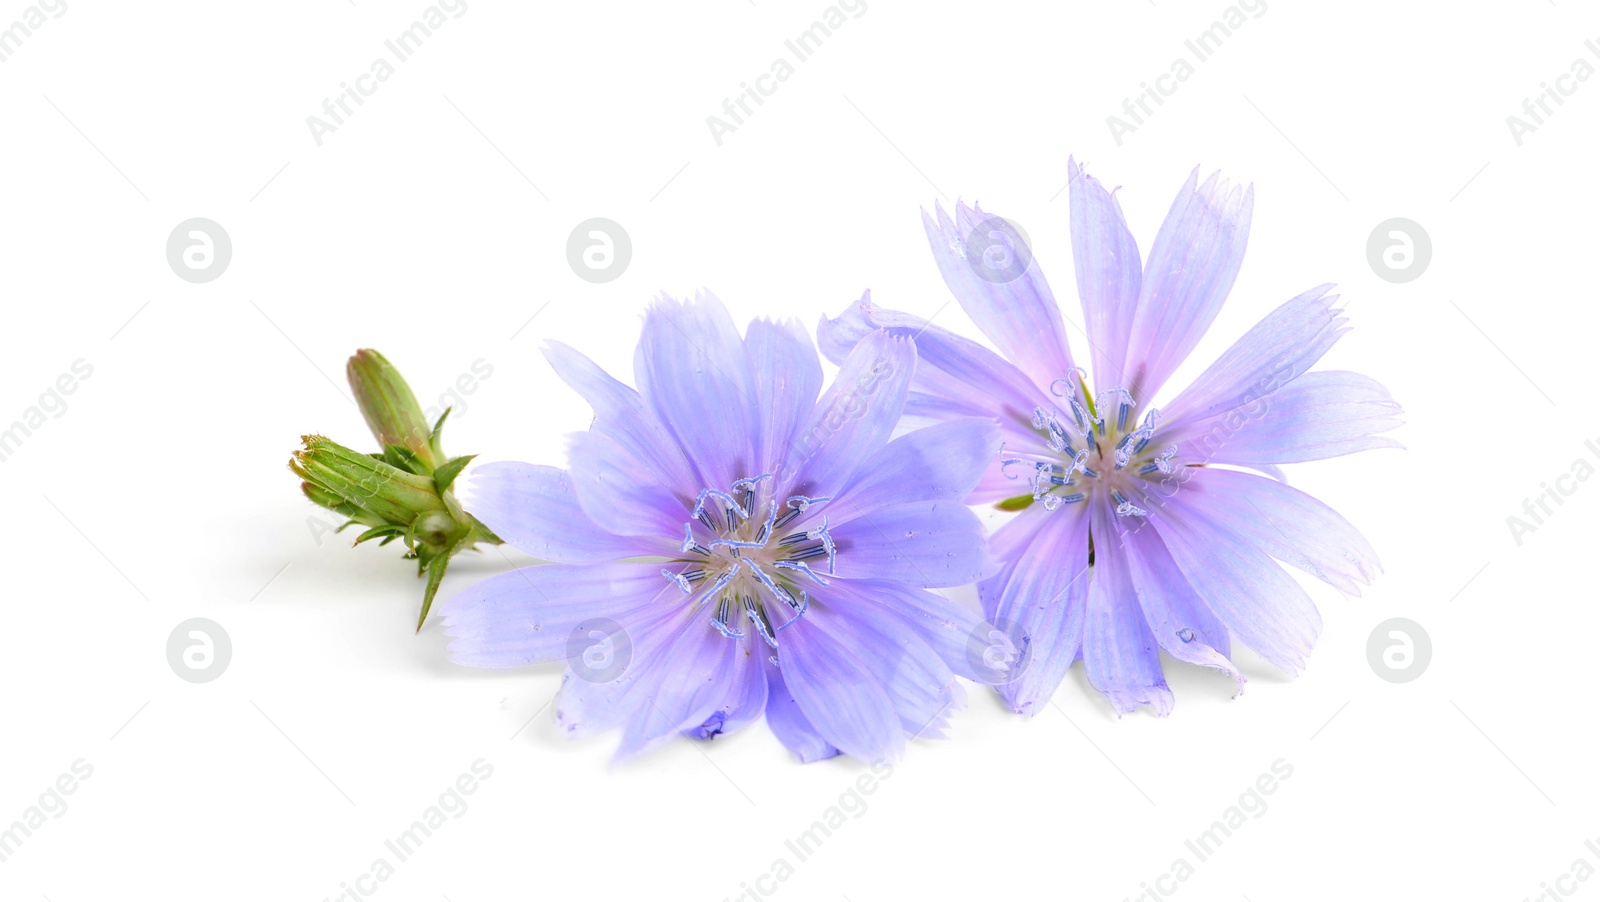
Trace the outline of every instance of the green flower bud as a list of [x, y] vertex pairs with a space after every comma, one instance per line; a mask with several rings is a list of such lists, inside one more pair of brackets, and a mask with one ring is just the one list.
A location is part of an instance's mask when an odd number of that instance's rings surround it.
[[405, 558], [418, 560], [418, 573], [428, 578], [417, 627], [420, 631], [452, 556], [481, 542], [496, 545], [502, 541], [458, 504], [451, 484], [474, 456], [446, 458], [439, 437], [449, 411], [429, 430], [413, 393], [396, 369], [378, 352], [364, 349], [351, 358], [346, 370], [366, 421], [383, 448], [380, 454], [361, 453], [318, 435], [302, 436], [303, 448], [293, 454], [288, 467], [302, 479], [302, 491], [311, 502], [350, 518], [339, 530], [355, 525], [364, 527], [355, 544], [381, 538], [380, 546], [401, 538], [408, 549]]
[[375, 350], [361, 349], [347, 362], [347, 377], [369, 428], [381, 447], [397, 446], [405, 449], [415, 456], [425, 470], [430, 472], [445, 460], [438, 446], [436, 434], [430, 427], [414, 394], [400, 374], [386, 358]]

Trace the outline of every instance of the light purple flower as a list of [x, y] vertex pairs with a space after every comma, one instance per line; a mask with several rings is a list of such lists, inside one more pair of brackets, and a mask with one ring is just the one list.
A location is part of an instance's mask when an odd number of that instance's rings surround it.
[[818, 328], [823, 353], [837, 359], [875, 329], [918, 334], [919, 363], [905, 413], [919, 423], [969, 416], [998, 417], [1005, 447], [968, 501], [1023, 509], [991, 539], [1003, 570], [979, 585], [985, 613], [1032, 656], [1028, 670], [998, 691], [1018, 713], [1036, 713], [1080, 657], [1090, 682], [1123, 714], [1145, 704], [1164, 716], [1172, 705], [1159, 654], [1225, 671], [1243, 686], [1244, 678], [1229, 658], [1235, 639], [1280, 669], [1297, 673], [1321, 629], [1312, 599], [1273, 559], [1299, 568], [1352, 595], [1380, 569], [1373, 549], [1345, 519], [1317, 500], [1285, 484], [1279, 465], [1399, 444], [1378, 434], [1396, 427], [1399, 409], [1383, 386], [1354, 372], [1308, 371], [1347, 329], [1328, 284], [1290, 299], [1251, 329], [1190, 385], [1157, 409], [1150, 403], [1210, 326], [1239, 272], [1249, 228], [1254, 190], [1192, 175], [1177, 196], [1143, 263], [1114, 195], [1070, 162], [1071, 236], [1094, 381], [1073, 361], [1059, 309], [1036, 261], [1006, 239], [1015, 229], [973, 206], [923, 217], [935, 257], [953, 295], [1000, 353], [909, 316], [861, 302]]
[[662, 298], [647, 313], [635, 360], [636, 392], [572, 349], [552, 342], [544, 352], [559, 375], [591, 404], [596, 415], [589, 431], [570, 436], [570, 469], [515, 463], [484, 464], [472, 474], [468, 506], [507, 543], [552, 563], [495, 576], [451, 599], [443, 608], [453, 659], [474, 666], [503, 667], [566, 660], [568, 673], [556, 704], [556, 720], [569, 735], [623, 729], [619, 756], [635, 754], [680, 734], [706, 739], [743, 727], [762, 715], [783, 744], [807, 762], [843, 753], [866, 760], [898, 755], [908, 735], [937, 735], [962, 695], [954, 676], [980, 678], [968, 645], [982, 619], [927, 588], [967, 585], [996, 571], [978, 517], [963, 502], [999, 448], [999, 430], [989, 417], [959, 418], [891, 440], [917, 359], [913, 339], [881, 332], [862, 336], [825, 393], [817, 351], [799, 323], [756, 320], [742, 338], [719, 300], [704, 294], [689, 304]]

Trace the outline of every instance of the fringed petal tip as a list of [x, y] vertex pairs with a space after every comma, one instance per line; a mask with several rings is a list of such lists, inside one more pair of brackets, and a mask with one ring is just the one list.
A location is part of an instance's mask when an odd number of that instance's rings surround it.
[[1101, 692], [1110, 702], [1118, 718], [1133, 713], [1143, 706], [1148, 706], [1156, 717], [1164, 718], [1170, 715], [1174, 702], [1173, 694], [1164, 681], [1151, 686], [1116, 689], [1102, 689]]

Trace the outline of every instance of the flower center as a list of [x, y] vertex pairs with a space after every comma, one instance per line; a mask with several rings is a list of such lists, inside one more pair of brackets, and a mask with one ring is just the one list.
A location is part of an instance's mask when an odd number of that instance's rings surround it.
[[1097, 404], [1089, 401], [1087, 388], [1079, 377], [1058, 379], [1051, 384], [1051, 393], [1063, 401], [1048, 408], [1035, 406], [1031, 424], [1044, 440], [1044, 448], [1023, 450], [1019, 456], [1002, 458], [1002, 473], [1015, 480], [1024, 474], [1013, 468], [1032, 468], [1027, 477], [1033, 500], [1052, 511], [1066, 504], [1084, 502], [1102, 491], [1115, 503], [1118, 516], [1145, 516], [1147, 512], [1130, 501], [1130, 489], [1136, 481], [1149, 480], [1155, 474], [1170, 474], [1176, 447], [1171, 445], [1158, 453], [1150, 447], [1155, 435], [1158, 409], [1147, 410], [1142, 424], [1134, 427], [1137, 403], [1127, 390], [1119, 388], [1100, 394]]
[[701, 490], [686, 524], [681, 550], [685, 557], [662, 571], [694, 605], [712, 608], [711, 625], [728, 638], [743, 639], [748, 635], [735, 625], [747, 620], [771, 648], [778, 648], [777, 634], [799, 621], [809, 608], [809, 593], [797, 584], [803, 577], [818, 585], [827, 585], [827, 579], [812, 567], [824, 567], [830, 576], [835, 572], [837, 553], [826, 514], [818, 525], [803, 529], [800, 524], [810, 509], [831, 500], [791, 494], [780, 503], [771, 487], [772, 473], [735, 481], [727, 491], [709, 487]]

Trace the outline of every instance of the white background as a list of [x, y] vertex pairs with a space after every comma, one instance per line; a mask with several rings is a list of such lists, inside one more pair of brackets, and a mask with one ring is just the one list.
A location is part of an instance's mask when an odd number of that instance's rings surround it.
[[[779, 898], [866, 901], [920, 897], [1124, 899], [1138, 896], [1279, 758], [1294, 769], [1267, 804], [1174, 891], [1181, 899], [1529, 899], [1570, 869], [1600, 831], [1593, 763], [1594, 561], [1600, 482], [1587, 482], [1519, 546], [1505, 520], [1600, 441], [1594, 382], [1597, 78], [1585, 83], [1518, 147], [1504, 120], [1600, 39], [1600, 17], [1574, 1], [1478, 4], [1470, 16], [1425, 3], [1267, 4], [1120, 146], [1105, 122], [1220, 15], [1223, 2], [900, 4], [871, 0], [719, 147], [704, 122], [820, 14], [823, 3], [501, 4], [472, 0], [318, 147], [305, 121], [419, 15], [425, 3], [117, 4], [71, 0], [0, 66], [3, 336], [0, 426], [20, 415], [80, 357], [94, 373], [1, 467], [6, 584], [0, 658], [5, 715], [0, 827], [19, 816], [80, 757], [94, 773], [0, 868], [4, 899], [334, 899], [477, 758], [494, 774], [375, 894], [378, 899], [733, 898], [783, 857], [796, 865]], [[563, 743], [546, 708], [559, 672], [476, 672], [447, 663], [438, 624], [412, 634], [421, 585], [395, 551], [322, 535], [285, 464], [302, 431], [370, 442], [342, 381], [343, 360], [359, 346], [383, 349], [430, 404], [478, 359], [493, 367], [445, 434], [450, 452], [555, 464], [590, 414], [536, 352], [557, 336], [627, 379], [641, 311], [655, 293], [712, 288], [742, 322], [764, 313], [816, 321], [871, 287], [877, 300], [977, 336], [941, 283], [919, 226], [918, 206], [974, 198], [1025, 227], [1071, 323], [1079, 325], [1063, 187], [1070, 153], [1113, 186], [1143, 250], [1194, 165], [1256, 185], [1255, 230], [1231, 300], [1175, 386], [1283, 300], [1322, 281], [1339, 282], [1354, 329], [1322, 363], [1372, 374], [1406, 407], [1405, 449], [1291, 467], [1291, 481], [1341, 509], [1376, 545], [1388, 571], [1361, 599], [1312, 585], [1326, 628], [1306, 673], [1291, 681], [1244, 653], [1248, 690], [1235, 700], [1227, 677], [1167, 662], [1177, 710], [1117, 718], [1076, 667], [1042, 713], [1024, 720], [976, 688], [949, 741], [915, 743], [867, 804], [804, 863], [784, 847], [844, 794], [864, 768], [845, 759], [801, 767], [761, 725], [708, 745], [680, 742], [625, 767], [609, 768], [611, 742]], [[572, 227], [597, 215], [623, 224], [635, 248], [624, 276], [603, 286], [578, 280], [564, 258]], [[1432, 265], [1408, 285], [1380, 281], [1365, 259], [1369, 232], [1397, 215], [1422, 223], [1433, 239]], [[1426, 627], [1434, 655], [1421, 679], [1397, 686], [1375, 676], [1365, 649], [1374, 626], [1399, 615]], [[163, 255], [175, 224], [213, 218], [232, 235], [232, 265], [208, 285], [179, 280]], [[232, 636], [232, 664], [204, 686], [178, 680], [164, 652], [174, 626], [203, 615]], [[491, 552], [454, 566], [445, 595], [523, 559]], [[1563, 886], [1600, 899], [1598, 880]]]

